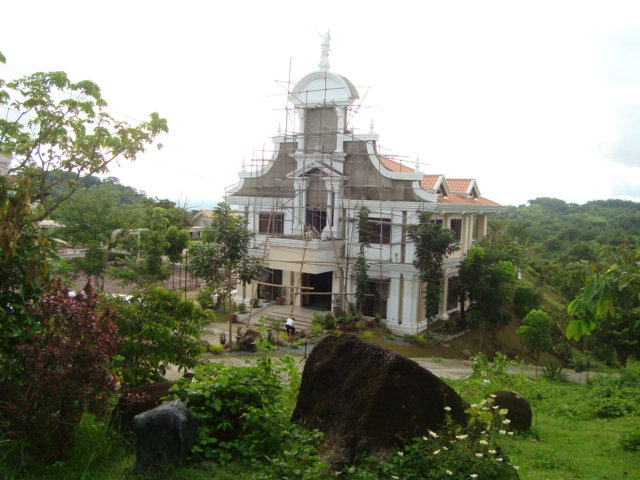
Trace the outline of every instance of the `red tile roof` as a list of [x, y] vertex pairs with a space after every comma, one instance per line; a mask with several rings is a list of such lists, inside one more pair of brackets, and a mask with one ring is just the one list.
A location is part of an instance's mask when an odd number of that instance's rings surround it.
[[458, 193], [468, 193], [470, 186], [474, 179], [455, 179], [447, 178], [447, 183], [452, 191]]
[[[449, 204], [488, 205], [499, 206], [499, 204], [483, 197], [473, 198], [469, 198], [470, 189], [475, 182], [475, 179], [450, 179], [438, 174], [428, 175], [424, 174], [420, 182], [421, 189], [429, 190], [433, 190], [437, 188], [439, 182], [445, 182], [451, 192], [449, 196], [438, 195], [438, 203]], [[415, 173], [415, 170], [387, 157], [379, 156], [379, 160], [384, 167], [393, 172], [400, 173]]]
[[421, 187], [426, 190], [431, 190], [435, 189], [438, 181], [441, 177], [444, 177], [441, 175], [424, 175], [421, 181]]
[[398, 173], [414, 173], [415, 171], [413, 168], [407, 167], [396, 161], [386, 157], [380, 156], [379, 159], [383, 166], [389, 170]]

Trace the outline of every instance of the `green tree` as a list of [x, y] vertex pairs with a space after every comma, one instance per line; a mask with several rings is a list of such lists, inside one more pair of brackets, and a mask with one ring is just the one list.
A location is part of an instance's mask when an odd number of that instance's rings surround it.
[[85, 252], [84, 258], [80, 259], [77, 264], [78, 268], [85, 272], [89, 276], [94, 277], [96, 285], [100, 290], [104, 290], [104, 279], [108, 266], [108, 256], [106, 251], [95, 242], [91, 242]]
[[194, 367], [201, 352], [201, 346], [199, 342], [201, 325], [210, 320], [199, 307], [189, 300], [182, 300], [178, 292], [157, 287], [153, 287], [136, 295], [127, 302], [117, 298], [109, 298], [106, 303], [118, 306], [118, 313], [114, 321], [123, 340], [122, 345], [118, 352], [121, 357], [119, 365], [124, 380], [128, 385], [133, 386], [163, 378], [169, 365], [175, 365], [180, 371]]
[[175, 289], [175, 269], [174, 264], [182, 261], [183, 253], [190, 239], [189, 232], [185, 230], [179, 230], [176, 226], [172, 225], [166, 230], [166, 241], [168, 246], [165, 251], [166, 254], [172, 264], [171, 271], [172, 269], [173, 287]]
[[0, 176], [0, 368], [0, 380], [7, 375], [9, 379], [15, 373], [9, 365], [14, 352], [13, 348], [24, 339], [26, 326], [35, 327], [36, 324], [26, 305], [36, 302], [49, 278], [50, 270], [50, 261], [55, 257], [53, 244], [48, 235], [33, 222], [31, 213], [30, 178], [10, 179]]
[[85, 245], [92, 241], [104, 246], [109, 254], [117, 240], [116, 231], [141, 227], [142, 211], [142, 197], [132, 192], [130, 188], [121, 186], [116, 179], [111, 178], [90, 187], [78, 190], [75, 195], [62, 204], [56, 213], [56, 220], [64, 226], [56, 231], [56, 235], [75, 244]]
[[363, 253], [360, 253], [357, 258], [354, 264], [355, 297], [357, 310], [360, 315], [362, 313], [366, 299], [369, 284], [368, 269], [365, 257]]
[[[151, 144], [160, 133], [168, 131], [166, 121], [156, 113], [151, 114], [149, 121], [133, 126], [126, 122], [113, 118], [107, 111], [107, 103], [102, 97], [98, 85], [90, 81], [72, 82], [64, 72], [39, 72], [8, 82], [0, 81], [0, 109], [4, 112], [0, 117], [0, 153], [10, 156], [13, 160], [9, 174], [31, 177], [32, 200], [39, 202], [39, 209], [34, 221], [44, 219], [52, 213], [93, 175], [107, 172], [110, 164], [119, 159], [133, 160]], [[65, 182], [67, 193], [53, 198], [51, 194], [60, 182]], [[61, 177], [60, 172], [68, 174]]]
[[629, 243], [605, 249], [600, 264], [592, 264], [592, 274], [586, 278], [584, 286], [567, 306], [567, 310], [571, 318], [566, 330], [567, 337], [576, 340], [593, 333], [592, 349], [599, 358], [604, 360], [623, 363], [627, 357], [640, 355], [640, 323], [637, 319], [640, 312], [640, 250]]
[[370, 208], [363, 206], [358, 210], [357, 216], [358, 228], [359, 241], [360, 247], [360, 252], [363, 253], [365, 247], [370, 246], [371, 240], [372, 239], [371, 224], [369, 221]]
[[[551, 333], [553, 323], [552, 319], [546, 312], [539, 310], [531, 310], [523, 320], [523, 325], [518, 328], [517, 332], [522, 338], [528, 350], [535, 357], [537, 362], [541, 353], [549, 351], [553, 344]], [[537, 374], [537, 363], [536, 365], [536, 376]]]
[[512, 297], [514, 286], [517, 279], [515, 269], [511, 262], [502, 260], [496, 261], [489, 256], [483, 247], [472, 247], [467, 253], [461, 264], [459, 271], [461, 299], [461, 303], [466, 299], [475, 306], [474, 315], [478, 321], [482, 322], [489, 327], [494, 327], [506, 323], [509, 318], [500, 310]]
[[442, 228], [440, 224], [431, 222], [431, 215], [424, 212], [420, 214], [418, 225], [409, 225], [408, 232], [409, 239], [415, 243], [415, 257], [414, 264], [419, 272], [420, 280], [426, 284], [425, 295], [426, 316], [431, 317], [436, 315], [439, 309], [440, 285], [443, 276], [442, 271], [442, 265], [444, 258], [457, 250], [457, 244], [454, 239], [454, 235], [451, 230]]
[[[214, 210], [211, 226], [205, 231], [202, 243], [194, 243], [189, 249], [191, 262], [189, 267], [193, 274], [206, 280], [209, 286], [221, 293], [229, 302], [229, 312], [231, 309], [231, 293], [235, 288], [238, 281], [249, 282], [258, 278], [262, 270], [262, 265], [250, 258], [249, 246], [254, 234], [247, 229], [247, 219], [243, 216], [233, 215], [228, 204], [221, 201]], [[229, 342], [232, 338], [232, 325], [230, 316], [229, 325]], [[250, 264], [252, 268], [245, 268]]]

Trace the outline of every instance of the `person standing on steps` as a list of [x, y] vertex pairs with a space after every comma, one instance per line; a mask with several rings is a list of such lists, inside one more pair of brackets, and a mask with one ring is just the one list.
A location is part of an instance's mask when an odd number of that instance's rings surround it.
[[285, 323], [285, 328], [290, 341], [295, 335], [295, 318], [292, 316], [288, 318], [287, 319]]

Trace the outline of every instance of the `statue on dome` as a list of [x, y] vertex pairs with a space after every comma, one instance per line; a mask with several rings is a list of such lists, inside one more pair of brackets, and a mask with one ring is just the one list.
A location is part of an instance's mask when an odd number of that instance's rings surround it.
[[321, 45], [322, 49], [321, 58], [318, 66], [322, 70], [328, 70], [330, 66], [328, 58], [330, 51], [330, 42], [331, 38], [330, 35], [330, 31], [327, 31], [325, 35], [321, 35], [323, 41]]

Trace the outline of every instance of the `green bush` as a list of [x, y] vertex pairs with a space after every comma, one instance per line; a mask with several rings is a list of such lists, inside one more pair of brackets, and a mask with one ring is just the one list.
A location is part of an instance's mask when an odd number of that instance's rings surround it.
[[213, 290], [208, 287], [203, 287], [196, 295], [196, 300], [201, 308], [213, 310], [216, 306], [213, 300]]
[[513, 307], [516, 313], [520, 318], [524, 318], [531, 310], [538, 309], [540, 306], [542, 301], [542, 297], [534, 287], [525, 284], [517, 287], [514, 292], [513, 299]]
[[325, 330], [332, 330], [336, 328], [336, 320], [332, 313], [328, 313], [324, 314], [315, 313], [313, 316], [312, 323], [314, 326], [318, 326]]
[[542, 370], [542, 376], [548, 379], [553, 381], [564, 382], [568, 380], [568, 375], [563, 370], [561, 366], [553, 362], [549, 362]]
[[640, 425], [636, 425], [634, 429], [630, 431], [625, 432], [621, 435], [619, 440], [620, 444], [623, 450], [632, 451], [640, 451]]
[[123, 381], [129, 385], [134, 386], [151, 381], [157, 381], [163, 378], [169, 365], [177, 366], [179, 370], [186, 370], [195, 366], [198, 357], [204, 350], [199, 341], [201, 325], [211, 320], [195, 303], [189, 300], [183, 300], [178, 292], [164, 289], [160, 287], [153, 287], [133, 297], [129, 302], [116, 298], [110, 298], [105, 301], [117, 306], [118, 314], [114, 321], [123, 340], [122, 345], [118, 352], [119, 360], [117, 367], [121, 370]]
[[588, 399], [595, 415], [601, 417], [615, 417], [640, 413], [640, 362], [636, 361], [629, 361], [625, 367], [617, 375], [601, 374], [589, 379]]
[[[292, 357], [285, 357], [276, 364], [264, 353], [255, 365], [243, 367], [226, 366], [221, 363], [207, 363], [196, 367], [193, 380], [182, 379], [173, 388], [175, 395], [184, 401], [198, 422], [198, 436], [192, 452], [197, 459], [208, 459], [220, 463], [262, 461], [281, 456], [296, 448], [313, 458], [314, 446], [319, 437], [316, 433], [310, 433], [289, 421], [292, 409], [300, 383], [300, 377]], [[287, 377], [289, 382], [282, 382], [281, 377]]]
[[501, 437], [511, 434], [508, 430], [508, 420], [504, 417], [506, 410], [493, 409], [491, 398], [469, 408], [467, 412], [470, 417], [468, 427], [461, 427], [450, 420], [439, 432], [427, 431], [422, 438], [417, 438], [403, 447], [387, 462], [369, 458], [357, 465], [348, 468], [349, 478], [355, 480], [371, 480], [382, 478], [424, 480], [437, 480], [454, 479], [458, 480], [481, 479], [506, 480], [518, 479], [517, 469], [503, 453], [498, 443]]

